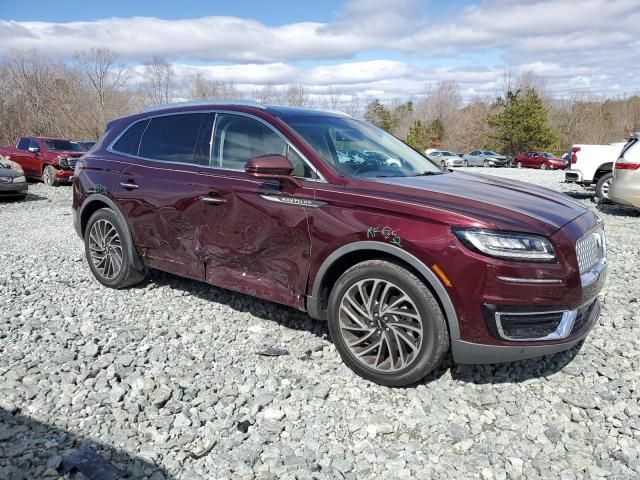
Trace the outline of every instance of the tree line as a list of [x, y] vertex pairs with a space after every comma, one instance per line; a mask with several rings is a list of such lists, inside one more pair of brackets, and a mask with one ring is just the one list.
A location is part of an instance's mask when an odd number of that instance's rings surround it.
[[163, 57], [152, 57], [140, 67], [127, 66], [113, 51], [104, 48], [77, 51], [70, 61], [59, 61], [35, 51], [11, 51], [0, 62], [0, 145], [9, 145], [21, 134], [46, 135], [85, 140], [98, 139], [110, 119], [138, 111], [144, 107], [179, 100], [211, 100], [249, 97], [262, 103], [340, 110], [371, 122], [421, 150], [433, 147], [463, 152], [486, 147], [511, 155], [526, 150], [548, 150], [561, 154], [573, 143], [605, 143], [624, 139], [631, 133], [640, 129], [640, 97], [636, 95], [625, 98], [604, 99], [577, 96], [569, 99], [556, 99], [547, 93], [543, 82], [530, 72], [518, 75], [507, 72], [498, 91], [493, 95], [463, 100], [457, 82], [445, 81], [431, 87], [409, 99], [387, 101], [344, 94], [333, 86], [319, 95], [303, 84], [280, 85], [266, 84], [251, 92], [242, 91], [231, 81], [213, 81], [200, 72], [178, 78], [172, 64]]

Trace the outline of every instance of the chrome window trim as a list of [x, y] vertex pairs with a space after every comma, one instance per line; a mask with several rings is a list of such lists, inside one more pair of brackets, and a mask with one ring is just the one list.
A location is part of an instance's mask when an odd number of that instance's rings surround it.
[[[198, 110], [147, 115], [131, 123], [110, 142], [106, 149], [109, 152], [118, 155], [122, 155], [131, 158], [145, 160], [163, 164], [171, 164], [197, 166], [204, 168], [238, 172], [245, 172], [241, 170], [225, 168], [211, 165], [213, 158], [212, 152], [215, 129], [217, 125], [218, 114], [227, 114], [238, 115], [253, 119], [261, 123], [266, 126], [278, 135], [288, 146], [294, 150], [311, 170], [316, 174], [318, 178], [294, 177], [305, 181], [323, 183], [328, 183], [324, 177], [302, 152], [286, 138], [283, 134], [270, 124], [264, 120], [254, 115], [244, 112], [220, 109], [208, 109], [206, 110]], [[153, 119], [153, 118], [177, 115], [198, 114], [201, 113], [212, 113], [216, 115], [212, 129], [212, 137], [210, 151], [209, 165], [202, 165], [190, 162], [167, 161], [124, 153], [113, 149], [118, 140], [134, 125], [140, 122]], [[148, 124], [140, 138], [140, 142], [138, 146], [138, 154], [140, 149], [140, 145]]]
[[[510, 341], [519, 342], [558, 340], [564, 339], [570, 335], [572, 329], [577, 316], [578, 309], [574, 310], [566, 310], [539, 312], [495, 312], [495, 319], [497, 330], [502, 339]], [[505, 335], [502, 325], [501, 317], [504, 315], [513, 316], [525, 316], [547, 314], [558, 314], [562, 313], [561, 321], [555, 331], [543, 337], [536, 337], [516, 338]]]

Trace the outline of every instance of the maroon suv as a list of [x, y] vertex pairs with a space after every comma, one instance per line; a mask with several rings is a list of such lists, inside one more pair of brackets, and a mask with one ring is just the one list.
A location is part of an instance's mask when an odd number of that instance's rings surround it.
[[571, 198], [533, 185], [460, 172], [445, 172], [418, 152], [383, 131], [343, 114], [254, 104], [213, 102], [170, 105], [112, 121], [98, 143], [76, 166], [74, 188], [75, 227], [84, 240], [88, 263], [95, 277], [107, 287], [122, 288], [141, 281], [150, 267], [308, 311], [311, 317], [328, 321], [331, 336], [345, 363], [362, 376], [384, 385], [397, 386], [415, 383], [437, 366], [449, 349], [457, 363], [490, 363], [522, 359], [566, 350], [584, 339], [601, 311], [597, 297], [605, 281], [606, 251], [603, 225], [595, 215]]

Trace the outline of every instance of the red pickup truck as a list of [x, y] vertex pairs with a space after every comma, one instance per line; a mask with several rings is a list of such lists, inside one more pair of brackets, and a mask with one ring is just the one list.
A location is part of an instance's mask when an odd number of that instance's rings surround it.
[[83, 146], [70, 140], [44, 137], [23, 136], [17, 138], [15, 147], [0, 147], [0, 154], [21, 165], [24, 171], [25, 177], [42, 180], [46, 185], [55, 186], [61, 183], [70, 183], [73, 179], [75, 165], [78, 158], [87, 153]]

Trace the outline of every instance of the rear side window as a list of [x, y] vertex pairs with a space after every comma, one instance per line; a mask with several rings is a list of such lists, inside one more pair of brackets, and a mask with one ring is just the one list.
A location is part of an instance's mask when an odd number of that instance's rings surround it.
[[31, 140], [28, 138], [21, 138], [18, 143], [17, 147], [16, 147], [18, 150], [27, 151], [30, 145]]
[[118, 140], [113, 147], [113, 150], [122, 153], [135, 156], [137, 156], [141, 138], [149, 122], [148, 120], [143, 120], [131, 125]]
[[172, 115], [152, 118], [146, 130], [143, 135], [138, 154], [141, 157], [159, 160], [190, 163], [194, 162], [196, 146], [201, 126], [208, 114], [202, 113]]

